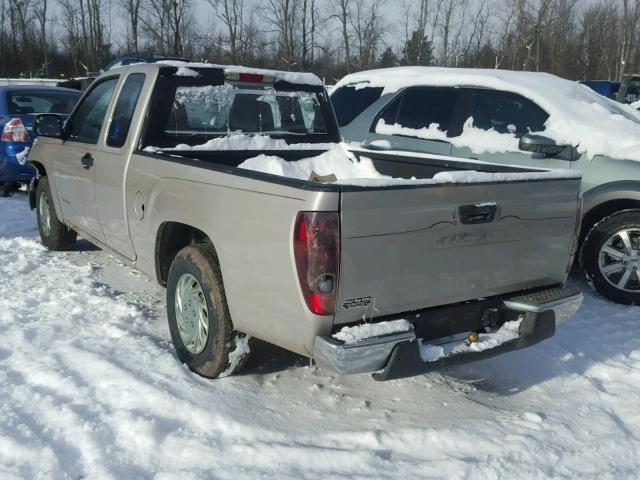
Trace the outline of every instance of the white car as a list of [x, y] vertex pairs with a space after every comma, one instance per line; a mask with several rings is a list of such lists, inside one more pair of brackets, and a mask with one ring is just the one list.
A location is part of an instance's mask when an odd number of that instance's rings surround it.
[[461, 158], [529, 167], [570, 169], [582, 172], [583, 213], [580, 243], [580, 261], [594, 287], [607, 298], [622, 303], [640, 305], [640, 112], [600, 95], [586, 86], [545, 73], [473, 69], [456, 69], [425, 67], [398, 67], [349, 74], [332, 89], [331, 98], [344, 141], [374, 150], [405, 150], [451, 157], [452, 163]]

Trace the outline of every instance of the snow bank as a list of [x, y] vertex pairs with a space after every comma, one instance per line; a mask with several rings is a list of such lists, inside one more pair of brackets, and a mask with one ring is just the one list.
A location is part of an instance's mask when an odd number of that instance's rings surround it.
[[384, 88], [383, 93], [392, 93], [406, 87], [418, 85], [441, 86], [463, 86], [487, 88], [519, 94], [533, 101], [550, 114], [543, 134], [553, 139], [559, 144], [568, 144], [577, 146], [579, 152], [584, 154], [590, 159], [598, 155], [606, 155], [614, 158], [640, 161], [640, 112], [627, 105], [620, 104], [598, 94], [586, 86], [545, 73], [474, 69], [459, 69], [432, 67], [399, 67], [361, 72], [348, 75], [337, 84], [336, 89], [348, 84], [361, 88], [367, 86]]
[[496, 332], [488, 333], [480, 333], [478, 342], [467, 345], [465, 340], [461, 341], [436, 345], [419, 341], [421, 359], [425, 362], [433, 362], [450, 355], [471, 352], [479, 352], [497, 347], [502, 344], [519, 337], [519, 330], [522, 320], [506, 322]]
[[187, 62], [172, 60], [164, 60], [156, 63], [170, 66], [192, 68], [217, 68], [222, 69], [227, 73], [245, 73], [269, 76], [273, 77], [278, 80], [284, 81], [289, 83], [316, 86], [323, 86], [322, 81], [315, 74], [302, 72], [290, 72], [230, 65], [223, 65], [206, 63], [192, 62]]
[[353, 326], [346, 326], [336, 333], [331, 336], [335, 339], [339, 340], [346, 344], [354, 344], [366, 339], [384, 336], [396, 333], [412, 331], [413, 327], [411, 323], [403, 318], [398, 320], [387, 321], [376, 323], [369, 323]]

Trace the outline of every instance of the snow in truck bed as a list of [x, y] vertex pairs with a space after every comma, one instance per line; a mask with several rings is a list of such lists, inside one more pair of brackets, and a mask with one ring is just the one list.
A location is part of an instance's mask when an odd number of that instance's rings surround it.
[[577, 280], [587, 295], [582, 309], [550, 339], [532, 347], [484, 361], [408, 379], [378, 383], [366, 375], [342, 376], [309, 365], [309, 360], [256, 341], [243, 374], [213, 381], [201, 378], [179, 363], [171, 346], [164, 305], [164, 289], [82, 240], [73, 252], [47, 252], [38, 241], [34, 213], [28, 209], [25, 193], [8, 199], [0, 198], [0, 381], [0, 479], [5, 480], [42, 479], [220, 479], [337, 480], [450, 478], [455, 479], [637, 479], [640, 468], [640, 334], [639, 307], [615, 305], [592, 293], [582, 280]]
[[[504, 172], [492, 173], [473, 171], [459, 171], [441, 172], [428, 179], [412, 179], [396, 178], [378, 173], [371, 159], [365, 156], [357, 158], [353, 155], [346, 144], [322, 144], [302, 143], [288, 144], [284, 139], [274, 139], [265, 135], [250, 135], [235, 133], [228, 136], [212, 139], [203, 144], [193, 146], [182, 144], [170, 149], [162, 149], [150, 146], [143, 150], [152, 153], [164, 152], [177, 154], [181, 151], [275, 150], [326, 150], [323, 154], [295, 161], [288, 161], [278, 156], [267, 153], [250, 158], [241, 163], [238, 168], [303, 180], [308, 180], [313, 173], [322, 176], [335, 175], [338, 184], [373, 187], [380, 187], [397, 185], [494, 182], [552, 179], [571, 179], [580, 178], [580, 172], [568, 170], [517, 172]], [[475, 162], [480, 166], [486, 162]]]
[[[460, 86], [486, 88], [516, 93], [533, 101], [549, 114], [543, 134], [553, 139], [559, 144], [576, 145], [579, 151], [591, 159], [599, 154], [619, 159], [640, 161], [640, 112], [627, 105], [620, 104], [598, 94], [587, 86], [546, 73], [480, 69], [459, 69], [435, 67], [397, 67], [355, 73], [346, 76], [336, 85], [336, 89], [346, 85], [354, 85], [358, 88], [367, 86], [383, 88], [383, 93], [391, 93], [406, 87], [419, 85], [438, 86]], [[517, 151], [517, 140], [513, 135], [497, 133], [504, 139], [478, 138], [486, 131], [472, 128], [472, 124], [466, 124], [462, 137], [466, 134], [475, 134], [475, 139], [459, 139], [463, 146], [472, 147], [482, 140], [482, 146], [474, 153], [495, 152]], [[419, 133], [390, 131], [394, 126], [381, 124], [375, 129], [381, 133], [399, 133], [426, 138], [442, 139], [436, 128], [418, 130]], [[450, 142], [455, 139], [445, 138]]]

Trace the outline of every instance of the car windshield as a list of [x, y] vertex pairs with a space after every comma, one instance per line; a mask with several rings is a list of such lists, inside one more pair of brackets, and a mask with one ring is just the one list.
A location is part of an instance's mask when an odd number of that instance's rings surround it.
[[56, 113], [57, 114], [69, 114], [80, 96], [82, 92], [52, 91], [12, 91], [7, 94], [8, 110], [10, 114]]

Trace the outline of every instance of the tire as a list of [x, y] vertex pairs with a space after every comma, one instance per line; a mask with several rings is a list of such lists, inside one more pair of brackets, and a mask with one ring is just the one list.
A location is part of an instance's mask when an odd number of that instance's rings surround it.
[[213, 245], [206, 243], [199, 243], [185, 247], [177, 254], [170, 267], [167, 282], [167, 310], [169, 327], [173, 343], [180, 360], [196, 373], [206, 378], [216, 378], [233, 374], [243, 367], [249, 354], [248, 342], [249, 337], [234, 330], [227, 304], [219, 263]]
[[[36, 209], [38, 228], [42, 244], [49, 250], [54, 251], [62, 251], [74, 248], [77, 236], [76, 232], [60, 222], [57, 216], [52, 199], [51, 191], [47, 177], [42, 177], [37, 184], [36, 195]], [[48, 217], [46, 213], [48, 210]]]
[[581, 252], [580, 262], [584, 269], [588, 279], [594, 288], [602, 295], [608, 299], [618, 303], [640, 305], [640, 209], [630, 209], [617, 212], [596, 224], [587, 234]]

